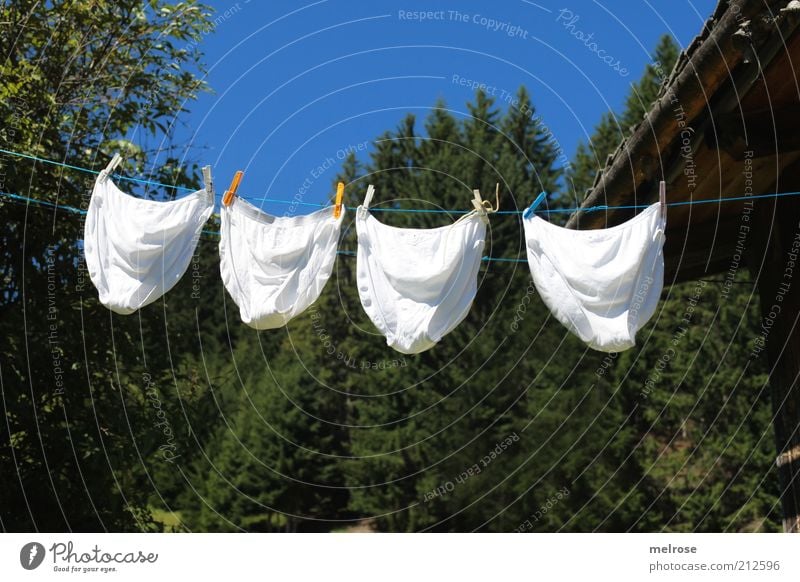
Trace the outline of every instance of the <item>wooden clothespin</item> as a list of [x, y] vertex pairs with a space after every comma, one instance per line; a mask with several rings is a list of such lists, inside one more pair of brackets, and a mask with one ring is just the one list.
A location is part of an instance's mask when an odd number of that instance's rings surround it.
[[541, 192], [534, 201], [523, 213], [523, 218], [528, 218], [534, 213], [536, 209], [546, 198], [546, 192]]
[[661, 207], [662, 218], [665, 222], [667, 217], [666, 192], [666, 186], [665, 181], [660, 181], [659, 186], [659, 199]]
[[238, 189], [241, 180], [244, 172], [240, 170], [235, 173], [229, 188], [224, 194], [222, 199], [222, 203], [224, 206], [228, 206], [232, 203]]
[[204, 187], [208, 195], [213, 199], [215, 193], [213, 183], [211, 171], [211, 166], [207, 165], [202, 168], [203, 179], [204, 181]]
[[105, 181], [114, 171], [122, 161], [122, 157], [119, 153], [115, 153], [106, 168], [100, 172], [100, 174], [98, 178], [101, 183]]
[[342, 209], [342, 204], [345, 186], [343, 182], [339, 182], [337, 185], [337, 190], [335, 202], [334, 212], [333, 216], [337, 219], [340, 217]]

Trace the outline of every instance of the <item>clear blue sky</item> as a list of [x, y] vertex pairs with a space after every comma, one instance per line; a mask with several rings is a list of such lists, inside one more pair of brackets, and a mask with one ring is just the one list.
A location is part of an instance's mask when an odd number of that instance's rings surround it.
[[[289, 200], [301, 192], [304, 202], [326, 201], [345, 151], [354, 148], [362, 159], [367, 159], [371, 141], [386, 129], [395, 127], [409, 111], [418, 116], [419, 125], [440, 96], [457, 115], [464, 115], [466, 102], [475, 97], [471, 82], [486, 85], [505, 109], [504, 96], [526, 85], [535, 107], [571, 159], [578, 141], [588, 136], [604, 111], [619, 111], [630, 84], [640, 76], [660, 35], [670, 33], [684, 48], [698, 32], [716, 4], [715, 0], [573, 0], [566, 2], [513, 0], [444, 2], [323, 0], [314, 2], [246, 0], [228, 2], [208, 1], [217, 10], [215, 30], [204, 38], [203, 47], [210, 70], [207, 80], [215, 92], [192, 104], [179, 137], [193, 143], [191, 155], [213, 165], [218, 191], [227, 186], [235, 169], [246, 170], [240, 193], [250, 199], [265, 197]], [[263, 209], [281, 214], [286, 207], [265, 203]]]

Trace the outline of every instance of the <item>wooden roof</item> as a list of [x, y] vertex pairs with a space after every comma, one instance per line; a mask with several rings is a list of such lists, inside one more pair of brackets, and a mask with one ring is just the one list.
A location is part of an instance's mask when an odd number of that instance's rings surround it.
[[[800, 190], [800, 14], [800, 1], [722, 0], [700, 33], [682, 54], [648, 114], [608, 160], [580, 207], [646, 204], [657, 201], [659, 180], [667, 182], [667, 200], [671, 203]], [[670, 207], [668, 215], [665, 251], [666, 283], [695, 278], [727, 270], [735, 255], [746, 202], [727, 202]], [[574, 213], [566, 226], [586, 229], [612, 226], [632, 217], [633, 209]]]

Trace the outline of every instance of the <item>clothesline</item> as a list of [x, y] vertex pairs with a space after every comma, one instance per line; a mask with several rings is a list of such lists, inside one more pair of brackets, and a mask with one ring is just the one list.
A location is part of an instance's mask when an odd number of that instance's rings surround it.
[[[42, 158], [28, 154], [7, 150], [0, 148], [0, 152], [22, 158], [36, 161], [47, 164], [98, 175], [100, 171], [69, 164], [53, 160]], [[138, 183], [191, 192], [196, 189], [175, 185], [171, 185], [143, 179], [123, 176], [118, 174], [113, 174], [114, 179], [129, 181]]]
[[[5, 192], [0, 192], [0, 196], [21, 202], [48, 207], [67, 212], [84, 215], [88, 212], [82, 209], [66, 205], [57, 204], [47, 201]], [[800, 195], [800, 192], [787, 192], [783, 193], [766, 194], [714, 200], [700, 200], [681, 202], [667, 203], [671, 206], [740, 200], [771, 198]], [[501, 262], [526, 263], [526, 259], [484, 256], [482, 260], [488, 262]], [[592, 207], [586, 210], [605, 208], [646, 208], [650, 205], [630, 205], [628, 206], [604, 207]], [[209, 236], [221, 236], [218, 231], [204, 230], [200, 233]], [[341, 250], [336, 253], [343, 256], [356, 256], [355, 252]], [[425, 212], [425, 209], [409, 209], [413, 212]], [[441, 212], [465, 213], [463, 211], [436, 211]], [[386, 211], [403, 211], [400, 209], [382, 209]], [[370, 213], [381, 209], [371, 208]], [[322, 208], [327, 205], [317, 205]]]
[[[18, 195], [12, 193], [0, 192], [0, 196], [18, 201], [52, 208], [63, 211], [82, 215], [86, 215], [88, 211], [81, 209], [66, 205], [58, 205], [48, 201], [40, 200]], [[502, 262], [525, 263], [526, 259], [495, 257], [484, 256], [482, 260], [488, 262]], [[352, 251], [346, 251], [338, 250], [337, 255], [356, 257], [356, 253]], [[212, 236], [220, 236], [219, 231], [202, 230], [201, 234]]]
[[[666, 206], [671, 207], [729, 202], [800, 195], [799, 191], [756, 195], [668, 202]], [[558, 208], [552, 209], [537, 209], [536, 214], [547, 214], [572, 213], [580, 211], [588, 213], [592, 212], [612, 210], [629, 210], [646, 209], [650, 204], [635, 205], [599, 205], [588, 207]], [[459, 209], [433, 209], [419, 208], [411, 209], [371, 207], [369, 212], [388, 212], [461, 215], [471, 212], [471, 210]], [[99, 171], [0, 148], [0, 153], [2, 153], [97, 175]], [[330, 204], [315, 203], [292, 200], [284, 200], [265, 197], [261, 198], [245, 198], [251, 200], [279, 204], [323, 208], [331, 206]], [[113, 174], [115, 179], [191, 192], [196, 189], [181, 186], [165, 184], [159, 182]], [[70, 211], [86, 212], [77, 209], [7, 193], [0, 193], [2, 195], [39, 204], [61, 208]], [[502, 215], [521, 215], [526, 209], [499, 211], [493, 214]], [[355, 210], [355, 207], [345, 206], [347, 210]]]

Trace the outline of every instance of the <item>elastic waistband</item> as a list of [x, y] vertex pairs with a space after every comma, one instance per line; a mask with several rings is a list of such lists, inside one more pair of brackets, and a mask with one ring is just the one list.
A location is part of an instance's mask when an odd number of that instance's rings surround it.
[[[240, 198], [235, 198], [231, 207], [224, 207], [230, 212], [239, 212], [251, 219], [265, 225], [271, 225], [275, 224], [283, 227], [302, 226], [312, 223], [317, 223], [326, 217], [335, 222], [341, 221], [345, 213], [343, 208], [338, 219], [333, 216], [334, 206], [322, 208], [309, 214], [292, 216], [275, 216], [261, 210], [245, 200]], [[289, 221], [291, 224], [284, 224]]]

